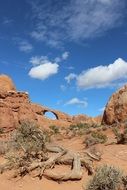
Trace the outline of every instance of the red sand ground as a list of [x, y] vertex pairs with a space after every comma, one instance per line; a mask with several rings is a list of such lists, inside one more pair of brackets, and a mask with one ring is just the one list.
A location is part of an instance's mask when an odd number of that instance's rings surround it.
[[[41, 181], [37, 178], [33, 178], [29, 176], [28, 175], [21, 179], [15, 179], [11, 178], [12, 174], [12, 172], [7, 172], [1, 175], [0, 176], [0, 190], [82, 190], [82, 186], [87, 183], [90, 178], [88, 175], [86, 170], [84, 170], [84, 175], [82, 180], [78, 181], [71, 181], [59, 183], [54, 181], [49, 180], [43, 177]], [[102, 159], [100, 162], [96, 162], [95, 164], [96, 166], [101, 165], [106, 163], [112, 165], [113, 165], [121, 169], [125, 172], [127, 173], [127, 145], [110, 145], [106, 146], [102, 145], [98, 145], [98, 146], [102, 151], [103, 152]], [[84, 151], [84, 148], [83, 141], [82, 137], [76, 137], [78, 138], [68, 139], [64, 139], [61, 141], [54, 142], [65, 147], [72, 150], [79, 151]], [[67, 171], [65, 170], [71, 169], [66, 166], [58, 166], [54, 169], [60, 172]], [[112, 134], [106, 131], [107, 135], [109, 136], [111, 141], [112, 135]], [[3, 161], [1, 157], [0, 162]]]

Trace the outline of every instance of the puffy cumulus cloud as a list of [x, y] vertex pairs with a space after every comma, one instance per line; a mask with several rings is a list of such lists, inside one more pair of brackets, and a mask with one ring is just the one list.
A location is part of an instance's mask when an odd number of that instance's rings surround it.
[[[32, 9], [33, 13], [34, 25], [35, 25], [34, 29], [31, 33], [31, 36], [37, 40], [46, 42], [48, 45], [56, 47], [62, 43], [66, 41], [76, 41], [83, 40], [95, 37], [101, 35], [112, 28], [118, 27], [121, 22], [123, 18], [126, 0], [115, 0], [115, 4], [113, 0], [74, 0], [62, 1], [58, 1], [57, 4], [49, 0], [49, 1], [42, 2], [41, 0], [37, 1], [32, 0], [30, 2]], [[48, 18], [48, 23], [47, 21]]]
[[73, 73], [70, 73], [69, 75], [65, 77], [65, 80], [67, 81], [68, 85], [71, 81], [72, 80], [77, 78], [77, 75]]
[[88, 104], [86, 100], [81, 100], [75, 97], [71, 99], [64, 104], [67, 105], [75, 105], [85, 107], [87, 107]]
[[48, 62], [43, 64], [42, 64], [38, 66], [36, 66], [30, 69], [32, 70], [29, 71], [29, 75], [30, 77], [42, 80], [44, 80], [48, 78], [53, 75], [58, 73], [58, 69], [59, 65], [55, 63]]
[[88, 71], [84, 71], [79, 75], [77, 77], [77, 86], [81, 88], [87, 89], [92, 88], [100, 88], [112, 86], [119, 84], [118, 81], [122, 80], [127, 78], [127, 62], [120, 58], [119, 58], [112, 64], [110, 64], [106, 66], [99, 66], [86, 70]]
[[[59, 57], [57, 57], [53, 60], [55, 61], [50, 61], [48, 57], [46, 56], [37, 56], [31, 57], [30, 61], [29, 62], [31, 63], [33, 67], [30, 69], [29, 73], [28, 73], [30, 77], [42, 80], [44, 80], [48, 78], [53, 75], [58, 73], [59, 67], [58, 63], [59, 63], [67, 59], [69, 54], [69, 52], [65, 52]], [[61, 85], [61, 89], [64, 90], [65, 88], [65, 87]]]

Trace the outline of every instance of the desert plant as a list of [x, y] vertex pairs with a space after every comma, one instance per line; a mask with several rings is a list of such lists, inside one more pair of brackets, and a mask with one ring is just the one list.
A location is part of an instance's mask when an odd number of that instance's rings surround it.
[[90, 135], [86, 137], [84, 142], [87, 148], [88, 147], [89, 147], [96, 144], [101, 143], [102, 144], [106, 142], [107, 140], [107, 136], [100, 132], [96, 131], [93, 132], [92, 131]]
[[97, 124], [95, 123], [94, 125], [94, 123], [90, 126], [93, 128], [102, 128], [101, 124]]
[[17, 129], [12, 136], [11, 140], [13, 143], [13, 149], [14, 147], [17, 148], [19, 151], [19, 149], [23, 149], [25, 152], [29, 153], [33, 151], [34, 152], [42, 151], [44, 149], [45, 141], [45, 136], [42, 130], [38, 129], [40, 128], [38, 127], [33, 123], [25, 122], [23, 122], [20, 127], [17, 128]]
[[122, 190], [127, 190], [127, 176], [122, 176], [122, 180], [123, 188]]
[[96, 139], [98, 139], [96, 140], [100, 143], [105, 143], [107, 140], [107, 136], [99, 131], [100, 132], [97, 131], [95, 131], [91, 133], [91, 136]]
[[95, 174], [91, 180], [89, 182], [86, 188], [83, 189], [88, 190], [118, 190], [122, 182], [122, 172], [118, 169], [112, 166], [105, 165], [97, 169], [97, 170]]
[[58, 134], [59, 132], [59, 127], [54, 125], [52, 125], [48, 127], [50, 128], [52, 133], [54, 134]]
[[9, 141], [4, 140], [0, 140], [0, 155], [5, 155], [10, 149], [10, 145]]
[[86, 129], [88, 129], [90, 126], [86, 123], [79, 123], [75, 125], [70, 125], [69, 129], [72, 130]]
[[75, 125], [70, 125], [69, 130], [71, 131], [76, 135], [80, 135], [89, 134], [90, 132], [90, 125], [86, 123], [79, 123]]
[[113, 127], [113, 131], [115, 135], [116, 141], [117, 139], [117, 144], [127, 144], [127, 127], [124, 128], [123, 132], [120, 132], [119, 128], [115, 127], [114, 129]]
[[0, 134], [3, 134], [4, 133], [4, 129], [2, 128], [0, 128]]
[[84, 141], [86, 148], [87, 148], [94, 145], [98, 143], [98, 141], [90, 135], [86, 137]]
[[[59, 181], [73, 180], [77, 180], [81, 179], [83, 174], [82, 171], [81, 166], [86, 168], [88, 171], [88, 173], [93, 174], [94, 170], [93, 164], [93, 160], [96, 160], [98, 156], [97, 155], [93, 155], [93, 153], [86, 152], [87, 157], [87, 158], [81, 154], [72, 151], [56, 145], [50, 144], [45, 141], [45, 136], [43, 131], [38, 128], [35, 124], [31, 123], [26, 123], [26, 122], [21, 124], [21, 126], [17, 128], [12, 137], [8, 142], [10, 147], [11, 147], [5, 155], [6, 161], [0, 165], [0, 172], [2, 173], [7, 170], [14, 169], [12, 170], [16, 172], [14, 176], [14, 177], [19, 176], [23, 176], [33, 171], [34, 170], [36, 170], [37, 175], [35, 175], [41, 179], [43, 175], [44, 176], [51, 179]], [[54, 168], [56, 164], [64, 164], [71, 165], [71, 170], [64, 173], [65, 172], [57, 173], [53, 173], [50, 169], [49, 171], [46, 169]]]

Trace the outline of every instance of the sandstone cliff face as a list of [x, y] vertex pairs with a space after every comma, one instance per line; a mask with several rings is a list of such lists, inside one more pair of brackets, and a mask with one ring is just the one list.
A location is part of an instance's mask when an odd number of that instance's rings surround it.
[[[84, 123], [88, 123], [90, 124], [96, 122], [94, 123], [98, 122], [93, 118], [89, 117], [85, 115], [80, 115], [72, 117], [65, 113], [55, 110], [36, 104], [34, 104], [30, 101], [29, 96], [27, 92], [23, 92], [17, 91], [12, 81], [8, 76], [4, 75], [0, 75], [0, 128], [3, 128], [5, 132], [8, 132], [14, 130], [21, 122], [26, 121], [34, 122], [35, 123], [39, 126], [47, 129], [48, 126], [55, 125], [61, 127], [66, 127], [70, 126], [70, 124]], [[56, 117], [55, 121], [46, 117], [45, 116], [45, 112], [52, 112]]]
[[[5, 129], [3, 130], [6, 131], [10, 131], [15, 129], [21, 122], [26, 121], [34, 122], [35, 123], [41, 127], [45, 128], [46, 127], [52, 125], [65, 126], [69, 126], [72, 120], [71, 121], [71, 116], [68, 115], [58, 111], [52, 110], [43, 106], [31, 103], [29, 99], [28, 93], [24, 92], [8, 91], [3, 93], [0, 93], [0, 127]], [[44, 114], [47, 112], [51, 112], [55, 114], [53, 115], [56, 115], [56, 120], [49, 119], [44, 116]]]
[[111, 125], [115, 123], [127, 121], [127, 85], [125, 85], [125, 86], [112, 95], [109, 101], [106, 106], [103, 116], [102, 123], [104, 124]]

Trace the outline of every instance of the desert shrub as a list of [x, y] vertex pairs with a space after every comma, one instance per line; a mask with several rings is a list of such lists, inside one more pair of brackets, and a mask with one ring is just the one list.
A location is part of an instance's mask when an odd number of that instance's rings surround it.
[[[21, 174], [25, 175], [26, 172], [29, 172], [25, 169], [35, 160], [39, 160], [41, 158], [42, 161], [45, 156], [45, 145], [46, 139], [45, 135], [42, 130], [39, 129], [34, 123], [24, 122], [15, 130], [11, 137], [8, 141], [2, 142], [5, 144], [1, 145], [4, 147], [3, 152], [7, 161], [6, 166], [4, 167], [4, 171], [7, 167], [7, 169], [19, 169]], [[0, 168], [0, 171], [2, 174], [3, 170], [3, 169]]]
[[94, 128], [101, 128], [102, 127], [101, 124], [92, 124], [91, 127]]
[[124, 128], [123, 132], [120, 132], [119, 128], [115, 127], [114, 129], [113, 127], [113, 131], [115, 135], [116, 141], [117, 139], [117, 144], [127, 144], [127, 127]]
[[100, 132], [96, 131], [95, 131], [91, 133], [91, 136], [96, 139], [98, 139], [96, 140], [100, 143], [105, 143], [107, 140], [107, 136], [104, 134]]
[[103, 127], [102, 125], [102, 131], [106, 131], [108, 128], [108, 127], [104, 125]]
[[36, 152], [37, 152], [44, 149], [45, 141], [45, 136], [43, 132], [38, 128], [40, 127], [38, 127], [33, 123], [25, 122], [21, 124], [22, 125], [18, 127], [12, 136], [11, 142], [12, 141], [14, 147], [12, 148], [17, 148], [18, 150], [20, 149], [24, 149], [24, 151], [29, 153], [33, 151]]
[[44, 148], [45, 143], [46, 139], [46, 136], [35, 124], [27, 122], [24, 122], [12, 133], [10, 138], [7, 140], [1, 140], [0, 143], [0, 154], [5, 154], [11, 152], [19, 151], [22, 150], [27, 153], [42, 151]]
[[87, 148], [94, 145], [98, 143], [97, 139], [94, 138], [90, 135], [86, 137], [84, 142]]
[[90, 126], [86, 123], [79, 123], [76, 125], [70, 125], [69, 129], [72, 130], [86, 129], [88, 129]]
[[4, 133], [4, 129], [2, 128], [0, 128], [0, 134], [3, 134]]
[[73, 132], [75, 135], [79, 135], [88, 134], [90, 133], [90, 125], [86, 123], [79, 123], [75, 125], [70, 125], [69, 130]]
[[54, 125], [52, 125], [48, 127], [50, 128], [52, 133], [54, 134], [58, 134], [59, 132], [59, 127]]
[[122, 178], [123, 190], [127, 190], [127, 176], [122, 176]]
[[88, 147], [89, 147], [96, 144], [101, 143], [102, 144], [106, 142], [107, 140], [107, 136], [100, 132], [96, 131], [93, 132], [92, 131], [90, 135], [86, 137], [84, 142], [87, 148]]
[[10, 145], [9, 141], [7, 141], [1, 140], [0, 143], [0, 155], [3, 155], [7, 153], [10, 149]]
[[97, 169], [97, 170], [95, 174], [91, 180], [89, 182], [86, 188], [86, 190], [118, 190], [122, 182], [122, 172], [118, 169], [112, 166], [109, 166], [105, 165], [101, 167]]

